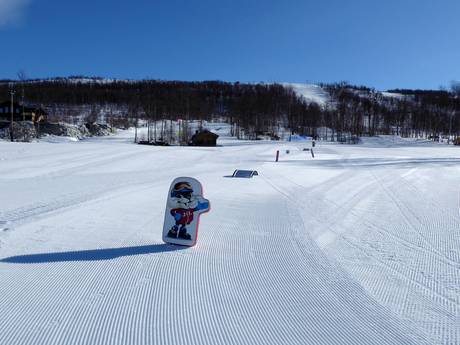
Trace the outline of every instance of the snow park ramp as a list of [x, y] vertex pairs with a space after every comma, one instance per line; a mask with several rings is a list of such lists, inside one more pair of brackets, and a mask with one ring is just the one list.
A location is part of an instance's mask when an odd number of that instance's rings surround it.
[[254, 176], [258, 176], [258, 172], [253, 170], [235, 170], [232, 176], [232, 177], [239, 178], [251, 178]]

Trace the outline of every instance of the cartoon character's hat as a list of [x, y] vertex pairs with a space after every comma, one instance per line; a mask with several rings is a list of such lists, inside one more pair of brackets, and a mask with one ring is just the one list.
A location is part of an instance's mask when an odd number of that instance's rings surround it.
[[179, 182], [175, 184], [173, 189], [171, 193], [171, 197], [177, 197], [182, 196], [187, 197], [189, 198], [193, 192], [193, 190], [191, 186], [188, 182]]

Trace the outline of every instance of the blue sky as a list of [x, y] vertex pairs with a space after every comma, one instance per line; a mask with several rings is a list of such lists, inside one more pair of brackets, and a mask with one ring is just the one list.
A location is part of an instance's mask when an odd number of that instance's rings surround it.
[[129, 1], [95, 0], [64, 1], [60, 0], [0, 0], [0, 78], [16, 78], [18, 70], [24, 70], [28, 77], [41, 77], [82, 75], [137, 79], [143, 78], [189, 80], [217, 80], [252, 82], [321, 82], [346, 81], [375, 87], [382, 90], [390, 88], [436, 88], [449, 85], [450, 80], [460, 80], [460, 0], [384, 0], [315, 1], [303, 0], [265, 1], [245, 0], [161, 1], [133, 0]]

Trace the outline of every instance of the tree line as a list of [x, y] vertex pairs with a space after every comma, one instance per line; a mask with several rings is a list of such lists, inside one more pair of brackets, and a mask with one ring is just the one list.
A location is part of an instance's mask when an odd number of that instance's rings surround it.
[[319, 85], [331, 95], [326, 105], [311, 104], [295, 93], [293, 89], [280, 84], [247, 83], [214, 81], [193, 82], [148, 80], [134, 81], [107, 80], [94, 78], [60, 78], [49, 80], [0, 81], [0, 98], [8, 100], [10, 88], [22, 90], [27, 103], [42, 107], [48, 111], [53, 119], [64, 120], [81, 119], [81, 109], [86, 108], [85, 121], [95, 121], [102, 112], [106, 120], [116, 124], [134, 125], [141, 120], [148, 123], [163, 122], [166, 129], [168, 121], [182, 120], [183, 126], [187, 126], [187, 120], [223, 120], [231, 124], [233, 135], [246, 139], [255, 139], [262, 134], [276, 137], [283, 128], [292, 133], [343, 141], [355, 136], [383, 134], [397, 134], [403, 136], [436, 136], [452, 134], [458, 136], [460, 132], [460, 87], [453, 85], [452, 90], [390, 90], [385, 94], [364, 86], [355, 86], [347, 83], [323, 84]]

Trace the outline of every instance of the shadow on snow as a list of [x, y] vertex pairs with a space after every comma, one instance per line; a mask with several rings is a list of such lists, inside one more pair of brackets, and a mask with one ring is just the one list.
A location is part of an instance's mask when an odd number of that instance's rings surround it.
[[25, 255], [14, 256], [6, 258], [0, 260], [3, 263], [29, 264], [61, 262], [78, 261], [92, 261], [109, 260], [121, 257], [138, 255], [159, 253], [177, 251], [187, 249], [187, 247], [177, 245], [161, 244], [156, 244], [152, 245], [114, 248], [75, 251], [48, 253], [44, 253]]

